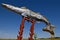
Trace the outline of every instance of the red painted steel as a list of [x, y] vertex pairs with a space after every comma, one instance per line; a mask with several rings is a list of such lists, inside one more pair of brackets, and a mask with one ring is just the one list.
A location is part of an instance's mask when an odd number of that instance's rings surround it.
[[31, 27], [30, 28], [30, 35], [29, 40], [33, 40], [34, 30], [34, 26], [35, 20], [30, 20], [29, 18], [23, 17], [22, 21], [20, 25], [20, 29], [17, 37], [17, 40], [22, 40], [23, 31], [24, 27], [24, 23], [26, 19], [27, 20], [32, 23]]
[[35, 20], [31, 20], [32, 26], [31, 24], [30, 31], [30, 35], [29, 40], [33, 40], [34, 30], [34, 26]]

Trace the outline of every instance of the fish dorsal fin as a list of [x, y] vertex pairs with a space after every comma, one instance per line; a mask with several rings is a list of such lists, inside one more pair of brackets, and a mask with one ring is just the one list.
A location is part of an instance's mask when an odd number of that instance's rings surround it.
[[25, 7], [20, 7], [23, 9], [28, 9]]

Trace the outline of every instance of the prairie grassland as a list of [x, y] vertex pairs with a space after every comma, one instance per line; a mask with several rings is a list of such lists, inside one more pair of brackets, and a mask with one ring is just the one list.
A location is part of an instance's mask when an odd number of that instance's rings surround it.
[[[52, 40], [48, 38], [38, 38], [40, 39], [36, 39], [39, 40]], [[17, 40], [15, 39], [0, 39], [1, 40]], [[60, 40], [60, 38], [54, 38], [56, 39], [51, 39], [54, 40]], [[29, 40], [27, 39], [22, 39], [25, 40]]]
[[53, 39], [43, 38], [37, 40], [60, 40], [60, 38], [55, 39], [57, 38]]

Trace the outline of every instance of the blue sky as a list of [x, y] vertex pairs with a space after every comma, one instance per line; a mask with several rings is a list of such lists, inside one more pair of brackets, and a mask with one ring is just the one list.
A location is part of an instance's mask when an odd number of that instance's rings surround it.
[[[54, 29], [55, 35], [56, 37], [60, 37], [60, 30], [59, 32], [60, 28], [60, 1], [58, 0], [0, 0], [0, 38], [16, 38], [18, 34], [19, 28], [20, 22], [21, 24], [22, 17], [19, 15], [13, 12], [8, 10], [1, 6], [1, 3], [4, 3], [16, 6], [20, 7], [25, 6], [29, 9], [34, 11], [37, 12], [41, 13], [42, 15], [46, 16], [51, 23], [52, 24], [56, 26], [55, 31]], [[38, 38], [45, 38], [50, 37], [50, 34], [46, 32], [43, 32], [42, 29], [45, 25], [45, 23], [41, 22], [39, 23], [35, 23], [35, 27], [34, 31], [37, 35]], [[25, 26], [23, 34], [23, 38], [28, 38], [29, 36], [29, 30], [31, 25], [30, 21], [29, 24], [26, 20], [25, 22]]]

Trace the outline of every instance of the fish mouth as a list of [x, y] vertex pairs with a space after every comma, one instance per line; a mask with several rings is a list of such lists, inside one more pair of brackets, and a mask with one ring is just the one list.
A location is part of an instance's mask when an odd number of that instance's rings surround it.
[[49, 29], [44, 28], [41, 30], [48, 32], [53, 35], [54, 35], [54, 31], [49, 30]]
[[[54, 31], [52, 30], [54, 30], [54, 26], [50, 25], [52, 26], [49, 25], [41, 30], [44, 30], [42, 31], [48, 32], [53, 35], [54, 35]], [[48, 27], [49, 27], [49, 28], [48, 29]]]

